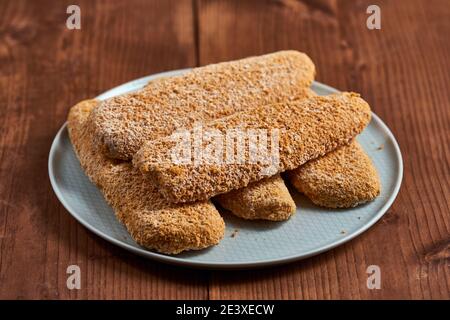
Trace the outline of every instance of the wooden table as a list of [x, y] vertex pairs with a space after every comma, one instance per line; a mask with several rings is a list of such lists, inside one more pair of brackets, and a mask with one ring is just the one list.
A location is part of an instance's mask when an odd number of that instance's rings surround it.
[[[74, 1], [9, 1], [0, 1], [0, 298], [69, 299], [238, 299], [242, 298], [309, 299], [429, 299], [450, 299], [450, 151], [449, 147], [450, 127], [450, 7], [447, 0], [377, 0], [381, 10], [381, 30], [368, 30], [366, 8], [375, 1], [302, 0], [256, 1], [181, 1], [177, 0], [145, 1], [76, 1], [81, 9], [81, 30], [66, 29], [66, 7]], [[341, 89], [360, 92], [396, 135], [403, 154], [405, 170], [403, 184], [397, 200], [382, 220], [358, 238], [336, 249], [307, 260], [269, 269], [227, 272], [184, 269], [142, 259], [112, 245], [88, 231], [72, 218], [55, 197], [48, 180], [47, 163], [51, 141], [64, 121], [70, 106], [119, 84], [148, 74], [271, 52], [281, 49], [297, 49], [311, 56], [318, 69], [317, 80]], [[72, 264], [80, 265], [82, 275], [81, 290], [68, 290], [66, 268]], [[379, 265], [382, 273], [382, 289], [368, 290], [366, 268], [371, 264]]]

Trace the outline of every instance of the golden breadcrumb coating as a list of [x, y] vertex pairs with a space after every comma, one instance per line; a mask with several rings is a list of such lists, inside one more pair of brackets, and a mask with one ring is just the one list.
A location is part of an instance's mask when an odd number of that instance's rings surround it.
[[280, 174], [274, 176], [251, 184], [245, 188], [234, 190], [228, 193], [216, 196], [213, 200], [217, 201], [222, 207], [230, 211], [235, 215], [245, 219], [254, 220], [259, 219], [275, 221], [283, 221], [289, 219], [296, 210], [296, 205], [289, 192]]
[[[151, 82], [141, 91], [146, 92], [140, 95], [132, 94], [114, 98], [104, 102], [92, 112], [90, 122], [95, 124], [94, 130], [98, 141], [108, 156], [127, 159], [138, 149], [145, 139], [154, 139], [171, 134], [175, 128], [192, 127], [194, 122], [207, 121], [228, 115], [260, 103], [269, 103], [292, 99], [304, 98], [312, 93], [309, 87], [314, 78], [315, 68], [311, 60], [304, 54], [293, 51], [283, 51], [277, 53], [194, 69], [191, 73], [181, 77], [160, 78]], [[294, 201], [284, 193], [286, 186], [268, 181], [241, 190], [239, 199], [259, 199], [260, 190], [271, 190], [274, 198], [270, 201], [278, 204], [272, 213], [272, 219], [278, 220], [286, 218], [286, 210]], [[253, 208], [253, 216], [257, 219], [259, 214], [258, 203], [244, 203], [241, 208]], [[261, 220], [266, 217], [267, 202], [261, 202]], [[220, 90], [221, 97], [214, 96]], [[158, 97], [156, 103], [150, 97]], [[229, 196], [223, 196], [224, 201]], [[262, 90], [263, 94], [256, 94]], [[279, 219], [275, 218], [279, 214]], [[196, 98], [191, 97], [195, 94]]]
[[104, 101], [91, 113], [91, 119], [94, 126], [94, 136], [109, 157], [126, 160], [130, 160], [144, 142], [170, 134], [176, 129], [190, 127], [197, 121], [210, 121], [250, 108], [294, 99], [299, 95], [303, 95], [303, 90], [312, 84], [315, 73], [315, 67], [308, 55], [295, 51], [281, 51], [275, 53], [196, 68], [184, 75], [159, 79], [151, 82], [144, 88], [136, 92], [119, 96]]
[[322, 157], [311, 161], [289, 173], [289, 178], [291, 182], [297, 190], [303, 193], [314, 203], [321, 206], [333, 208], [344, 208], [353, 207], [372, 200], [380, 194], [380, 181], [377, 172], [370, 159], [355, 139], [350, 145], [341, 147], [334, 151], [329, 153]]
[[[239, 128], [243, 130], [254, 129], [279, 129], [279, 165], [270, 171], [270, 175], [297, 168], [308, 161], [324, 155], [340, 146], [347, 144], [369, 123], [371, 116], [370, 106], [356, 93], [343, 93], [324, 97], [318, 96], [302, 100], [251, 108], [214, 121], [207, 125], [207, 129], [218, 130], [224, 137], [229, 129]], [[133, 159], [134, 165], [151, 178], [159, 188], [160, 192], [171, 202], [189, 202], [199, 200], [206, 200], [216, 195], [247, 186], [251, 182], [258, 181], [269, 176], [266, 163], [261, 162], [251, 163], [246, 160], [244, 164], [214, 163], [209, 159], [200, 163], [177, 164], [172, 160], [173, 152], [179, 142], [171, 136], [145, 143]], [[250, 159], [248, 147], [244, 149], [245, 159]], [[203, 149], [208, 149], [207, 142], [203, 142]], [[248, 137], [245, 135], [246, 145], [248, 146]], [[191, 136], [195, 135], [191, 129]]]
[[[260, 220], [283, 221], [288, 219], [296, 212], [296, 205], [283, 180], [279, 174], [272, 177], [251, 183], [246, 187], [223, 194], [218, 195], [214, 199], [218, 204], [231, 212], [235, 215], [245, 219], [254, 220]], [[307, 88], [297, 99], [304, 99], [316, 95], [311, 89]]]
[[133, 168], [131, 162], [122, 162], [105, 157], [93, 143], [91, 128], [87, 123], [88, 116], [98, 102], [94, 100], [85, 100], [71, 108], [68, 118], [68, 125], [69, 135], [76, 153], [85, 172], [92, 182], [96, 184], [103, 194], [106, 200], [114, 210], [118, 218], [126, 227], [135, 241], [143, 247], [168, 254], [176, 254], [182, 251], [202, 249], [217, 244], [224, 235], [224, 221], [212, 203], [208, 201], [199, 202], [183, 205], [172, 204], [163, 199], [154, 186], [137, 170]]

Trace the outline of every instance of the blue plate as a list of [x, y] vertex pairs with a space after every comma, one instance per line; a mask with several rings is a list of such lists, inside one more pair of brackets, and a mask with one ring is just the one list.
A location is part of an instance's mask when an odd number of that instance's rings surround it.
[[[86, 177], [73, 150], [65, 123], [54, 138], [50, 153], [48, 167], [51, 184], [58, 198], [71, 215], [92, 232], [112, 243], [144, 257], [164, 262], [186, 266], [218, 269], [259, 267], [285, 263], [313, 256], [338, 246], [352, 239], [368, 229], [383, 216], [396, 198], [402, 181], [403, 167], [400, 150], [392, 132], [374, 113], [371, 123], [357, 138], [372, 160], [380, 176], [382, 188], [380, 196], [370, 203], [350, 209], [323, 209], [312, 204], [307, 198], [293, 191], [294, 198], [297, 204], [297, 213], [285, 222], [249, 221], [225, 214], [226, 230], [224, 238], [218, 245], [208, 249], [183, 253], [175, 256], [170, 256], [146, 250], [134, 242], [125, 228], [115, 217], [113, 210], [108, 206], [99, 190]], [[150, 80], [160, 77], [180, 75], [189, 69], [166, 72], [142, 78], [121, 85], [98, 96], [100, 100], [140, 89]], [[338, 90], [314, 81], [312, 88], [318, 94], [325, 95], [337, 92]]]

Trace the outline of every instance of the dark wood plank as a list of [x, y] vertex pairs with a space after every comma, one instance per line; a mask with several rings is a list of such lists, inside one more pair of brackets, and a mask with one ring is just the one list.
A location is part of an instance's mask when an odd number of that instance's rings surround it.
[[[73, 219], [57, 200], [48, 182], [47, 159], [51, 142], [60, 126], [64, 123], [69, 107], [79, 100], [92, 97], [103, 91], [126, 81], [160, 71], [193, 66], [196, 62], [192, 7], [192, 1], [104, 1], [77, 1], [81, 8], [82, 29], [73, 31], [66, 29], [66, 8], [72, 1], [0, 1], [0, 8], [0, 189], [0, 298], [52, 298], [113, 298], [165, 299], [182, 298], [198, 299], [207, 297], [207, 273], [170, 267], [137, 257], [107, 243], [89, 232]], [[82, 275], [82, 290], [69, 291], [66, 287], [66, 267], [71, 264], [80, 265]]]
[[[302, 299], [333, 298], [449, 298], [450, 221], [449, 182], [449, 73], [449, 8], [445, 1], [377, 1], [382, 10], [382, 31], [370, 31], [365, 28], [366, 10], [371, 1], [304, 0], [260, 1], [105, 1], [81, 1], [82, 31], [69, 31], [65, 27], [67, 1], [22, 1], [0, 1], [0, 284], [0, 298], [135, 298], [139, 299], [204, 298], [287, 298]], [[66, 212], [54, 195], [47, 178], [47, 155], [54, 135], [65, 119], [69, 107], [76, 102], [131, 79], [151, 73], [270, 52], [282, 49], [297, 49], [309, 53], [318, 67], [318, 80], [342, 89], [359, 91], [391, 128], [399, 141], [405, 160], [405, 179], [398, 199], [380, 223], [357, 239], [326, 254], [301, 262], [265, 270], [236, 272], [213, 272], [188, 270], [163, 265], [142, 259], [113, 246], [87, 231]], [[69, 264], [80, 265], [82, 273], [82, 290], [69, 292], [66, 287], [66, 269]], [[366, 285], [366, 266], [377, 263], [382, 269], [382, 290], [367, 290]]]
[[[283, 49], [296, 49], [305, 52], [312, 57], [318, 69], [317, 79], [340, 89], [360, 92], [371, 104], [373, 109], [390, 127], [399, 141], [404, 156], [405, 176], [401, 191], [395, 203], [384, 218], [370, 230], [350, 243], [314, 258], [286, 266], [255, 272], [213, 273], [210, 290], [210, 299], [263, 298], [325, 299], [334, 298], [357, 299], [427, 298], [449, 299], [450, 283], [449, 261], [450, 257], [449, 146], [449, 111], [450, 99], [449, 48], [448, 35], [450, 31], [449, 8], [447, 1], [378, 1], [382, 14], [382, 30], [370, 30], [366, 29], [366, 9], [372, 1], [339, 1], [333, 0], [217, 1], [199, 1], [199, 63], [203, 64], [265, 53]], [[373, 264], [380, 265], [382, 273], [382, 290], [368, 290], [366, 268]]]

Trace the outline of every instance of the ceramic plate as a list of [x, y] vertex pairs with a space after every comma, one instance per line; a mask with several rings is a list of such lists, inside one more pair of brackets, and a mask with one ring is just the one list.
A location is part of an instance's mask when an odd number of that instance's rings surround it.
[[[219, 269], [232, 268], [246, 268], [279, 264], [306, 258], [334, 248], [352, 239], [368, 229], [384, 215], [393, 202], [399, 190], [402, 178], [403, 167], [401, 154], [397, 142], [388, 127], [374, 114], [371, 123], [357, 139], [371, 158], [379, 173], [382, 187], [381, 195], [374, 201], [352, 209], [338, 210], [325, 209], [315, 206], [305, 197], [291, 190], [297, 205], [297, 213], [286, 222], [247, 221], [228, 214], [224, 216], [226, 227], [225, 235], [220, 244], [208, 249], [183, 253], [175, 256], [171, 256], [149, 251], [135, 243], [124, 227], [115, 217], [113, 210], [108, 206], [99, 190], [91, 183], [82, 170], [73, 150], [65, 124], [58, 132], [51, 147], [48, 166], [51, 183], [58, 198], [71, 215], [92, 232], [112, 243], [144, 257], [169, 263], [188, 266]], [[132, 81], [105, 92], [96, 98], [101, 100], [139, 89], [149, 81], [158, 77], [180, 75], [188, 69], [183, 69], [157, 74]], [[311, 88], [319, 94], [324, 95], [337, 92], [334, 88], [315, 82]]]

